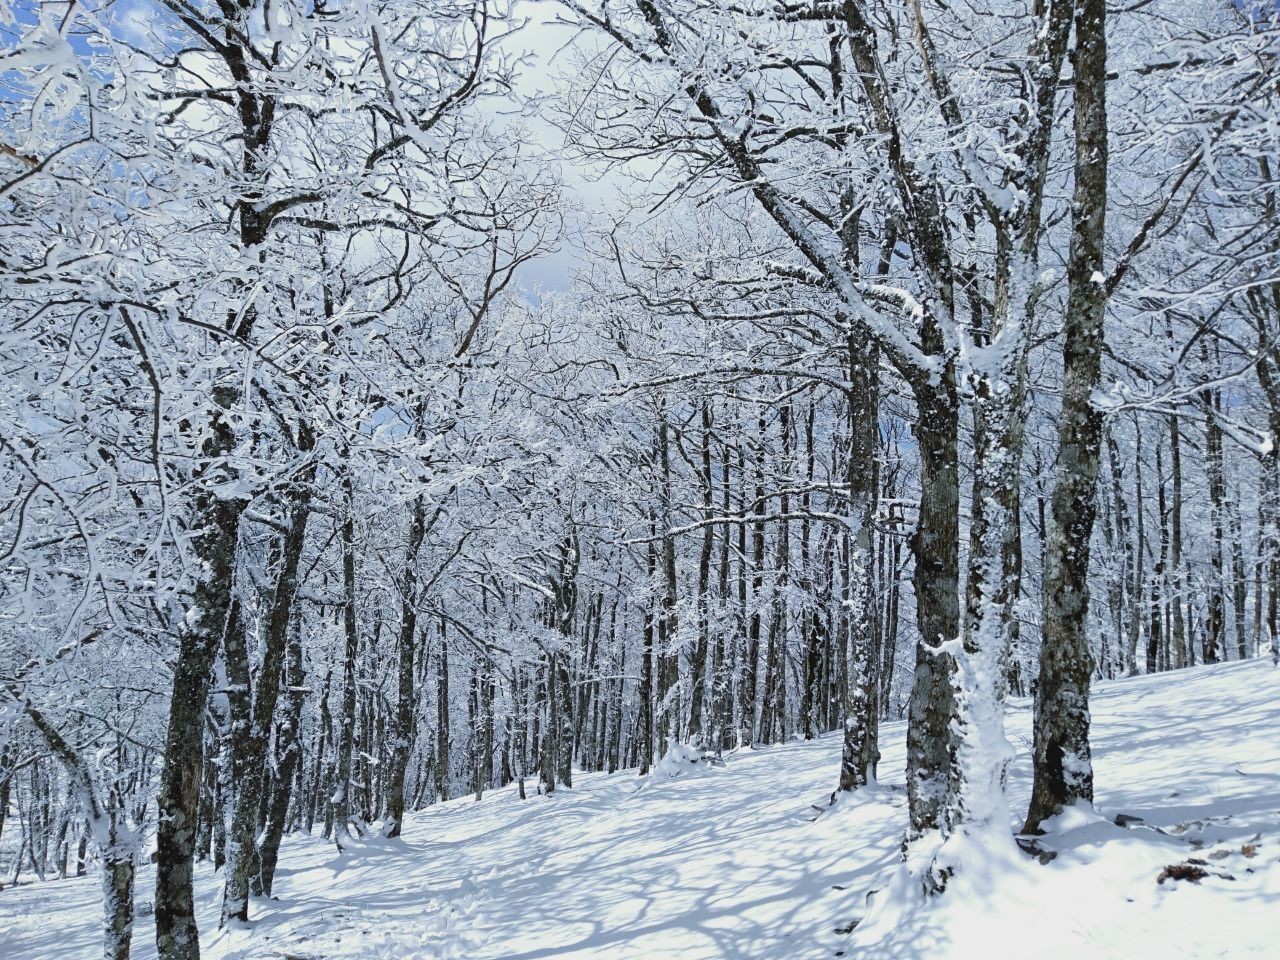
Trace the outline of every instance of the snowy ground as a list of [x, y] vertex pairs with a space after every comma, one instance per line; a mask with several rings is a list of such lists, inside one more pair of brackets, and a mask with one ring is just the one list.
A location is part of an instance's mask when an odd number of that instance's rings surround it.
[[[279, 900], [254, 904], [251, 928], [217, 933], [217, 877], [202, 870], [197, 889], [206, 956], [228, 960], [340, 960], [622, 958], [1040, 957], [1087, 958], [1276, 957], [1280, 947], [1280, 670], [1256, 660], [1104, 684], [1096, 691], [1094, 734], [1099, 810], [1141, 817], [1149, 827], [1124, 828], [1079, 816], [1049, 840], [1061, 854], [1047, 867], [1031, 862], [997, 883], [998, 894], [986, 902], [956, 900], [931, 924], [869, 937], [876, 930], [847, 930], [865, 911], [866, 892], [883, 887], [896, 866], [905, 812], [903, 725], [883, 730], [885, 786], [814, 820], [837, 775], [839, 744], [837, 738], [740, 753], [702, 775], [646, 784], [631, 775], [579, 775], [575, 790], [520, 802], [511, 789], [433, 807], [409, 819], [403, 843], [381, 843], [342, 855], [316, 838], [287, 841], [276, 886]], [[98, 884], [90, 877], [0, 892], [0, 959], [27, 960], [100, 957]], [[1010, 709], [1010, 736], [1019, 750], [1010, 789], [1014, 815], [1024, 810], [1029, 786], [1029, 716], [1025, 700]], [[1156, 879], [1163, 869], [1194, 857], [1209, 875], [1199, 881]], [[155, 957], [151, 923], [144, 916], [135, 927], [135, 957]], [[139, 899], [150, 900], [150, 873], [141, 877]]]

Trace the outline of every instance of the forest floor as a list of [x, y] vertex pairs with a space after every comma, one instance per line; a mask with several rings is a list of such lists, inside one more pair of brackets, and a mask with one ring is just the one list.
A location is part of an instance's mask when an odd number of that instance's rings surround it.
[[[278, 899], [254, 903], [248, 927], [217, 932], [218, 877], [202, 867], [196, 884], [205, 956], [222, 960], [498, 960], [557, 958], [697, 958], [967, 957], [1158, 958], [1275, 957], [1280, 939], [1280, 669], [1250, 661], [1099, 684], [1093, 706], [1098, 810], [1108, 819], [1069, 812], [1047, 839], [1058, 859], [997, 876], [990, 899], [954, 899], [933, 923], [891, 936], [849, 927], [865, 913], [867, 892], [884, 887], [897, 865], [905, 813], [903, 723], [884, 725], [881, 785], [818, 816], [838, 775], [839, 737], [733, 753], [724, 765], [665, 780], [575, 773], [576, 788], [520, 802], [513, 787], [437, 805], [408, 819], [403, 842], [378, 841], [342, 854], [316, 837], [287, 840], [276, 885]], [[84, 877], [0, 892], [0, 956], [6, 960], [100, 957], [98, 882]], [[1013, 816], [1025, 809], [1030, 779], [1029, 701], [1011, 702], [1008, 733], [1018, 752], [1009, 779]], [[154, 958], [153, 924], [143, 915], [135, 926], [134, 957]], [[1174, 864], [1201, 879], [1157, 878]], [[140, 876], [139, 901], [150, 901], [150, 871]], [[1143, 821], [1125, 829], [1108, 822], [1120, 813]]]

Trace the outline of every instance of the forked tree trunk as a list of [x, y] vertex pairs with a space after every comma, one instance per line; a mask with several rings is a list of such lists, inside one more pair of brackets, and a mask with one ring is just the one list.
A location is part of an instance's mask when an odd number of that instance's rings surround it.
[[[294, 493], [281, 558], [281, 568], [266, 626], [264, 652], [250, 711], [248, 730], [239, 730], [238, 723], [232, 724], [237, 733], [230, 741], [237, 780], [228, 839], [228, 858], [220, 925], [231, 919], [248, 921], [248, 901], [252, 878], [257, 876], [259, 821], [268, 782], [266, 771], [272, 728], [284, 670], [294, 601], [297, 593], [299, 569], [311, 507], [311, 487], [316, 467], [308, 464], [299, 478], [300, 488]], [[303, 426], [299, 431], [299, 451], [309, 451], [313, 446], [310, 432]], [[248, 678], [246, 670], [244, 698], [248, 698]]]
[[[192, 507], [193, 535], [191, 545], [201, 573], [180, 629], [157, 805], [155, 917], [157, 950], [160, 960], [199, 960], [200, 946], [194, 908], [192, 883], [202, 768], [204, 713], [209, 692], [210, 672], [231, 611], [240, 518], [246, 501], [219, 497], [212, 488], [227, 479], [227, 461], [237, 442], [231, 419], [241, 393], [234, 377], [213, 385], [207, 407], [212, 426], [200, 454], [204, 465]], [[235, 81], [240, 150], [239, 165], [244, 185], [261, 184], [273, 126], [275, 99], [252, 86], [246, 39], [238, 35], [215, 49]], [[238, 239], [242, 251], [255, 251], [262, 262], [272, 217], [263, 204], [236, 196]], [[226, 326], [240, 342], [249, 342], [258, 316], [250, 296], [242, 313], [229, 315]], [[153, 374], [144, 356], [143, 371]], [[122, 321], [131, 324], [126, 312], [121, 310]]]

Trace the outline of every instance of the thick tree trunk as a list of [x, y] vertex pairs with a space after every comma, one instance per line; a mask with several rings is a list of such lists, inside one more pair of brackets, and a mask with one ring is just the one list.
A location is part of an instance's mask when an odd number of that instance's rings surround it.
[[1065, 326], [1063, 395], [1059, 426], [1059, 450], [1052, 497], [1043, 592], [1043, 629], [1033, 735], [1034, 771], [1032, 797], [1024, 830], [1034, 832], [1045, 819], [1078, 801], [1093, 802], [1088, 702], [1093, 663], [1088, 640], [1090, 542], [1097, 504], [1097, 481], [1103, 433], [1102, 417], [1091, 401], [1100, 380], [1106, 294], [1096, 277], [1101, 275], [1104, 251], [1108, 145], [1105, 95], [1106, 75], [1105, 0], [1080, 0], [1077, 11], [1075, 52], [1076, 144], [1074, 219], [1068, 263], [1068, 298]]
[[911, 834], [916, 836], [940, 828], [950, 768], [948, 729], [953, 712], [950, 655], [938, 649], [960, 635], [959, 583], [959, 554], [958, 403], [952, 376], [946, 376], [936, 392], [918, 392], [916, 434], [921, 460], [921, 496], [918, 521], [911, 543], [915, 563], [913, 577], [918, 635], [907, 735], [907, 782]]
[[[192, 882], [202, 767], [204, 715], [209, 692], [210, 672], [228, 622], [232, 601], [240, 517], [246, 502], [217, 496], [213, 488], [232, 479], [226, 461], [237, 444], [231, 414], [240, 397], [235, 377], [213, 386], [208, 407], [212, 428], [201, 452], [200, 487], [192, 505], [193, 531], [191, 545], [201, 573], [180, 629], [157, 807], [155, 919], [158, 960], [199, 960], [199, 935], [194, 913]], [[273, 127], [275, 100], [252, 85], [243, 36], [229, 37], [217, 51], [235, 80], [237, 113], [241, 130], [239, 164], [245, 185], [259, 185]], [[234, 197], [240, 245], [243, 251], [257, 250], [259, 261], [266, 255], [262, 246], [270, 231], [270, 217], [263, 205], [243, 196]], [[251, 297], [242, 313], [228, 315], [227, 326], [241, 342], [249, 341], [258, 316]]]
[[134, 895], [135, 861], [131, 850], [117, 854], [109, 852], [103, 853], [102, 875], [104, 906], [104, 960], [128, 960], [131, 950], [131, 941], [134, 916]]

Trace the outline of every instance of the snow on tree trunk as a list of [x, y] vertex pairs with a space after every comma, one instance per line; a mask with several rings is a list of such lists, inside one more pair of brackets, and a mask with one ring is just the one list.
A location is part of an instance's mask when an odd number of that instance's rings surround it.
[[872, 562], [872, 525], [875, 518], [876, 457], [879, 440], [878, 406], [875, 395], [877, 355], [856, 356], [851, 339], [849, 362], [851, 388], [848, 395], [851, 440], [847, 468], [849, 495], [850, 576], [851, 591], [848, 620], [851, 637], [850, 690], [844, 723], [844, 739], [838, 789], [847, 792], [874, 781], [879, 758], [878, 727], [880, 714], [878, 660], [875, 638], [874, 598], [875, 578]]
[[104, 960], [128, 960], [130, 955], [134, 910], [135, 857], [132, 850], [104, 852], [102, 860], [102, 876], [104, 911]]
[[913, 583], [916, 599], [917, 644], [907, 732], [907, 785], [909, 804], [909, 836], [919, 836], [939, 828], [947, 792], [949, 763], [948, 729], [954, 709], [949, 650], [943, 647], [944, 640], [960, 635], [959, 542], [958, 415], [953, 383], [947, 378], [934, 396], [918, 396], [919, 411], [916, 433], [921, 455], [921, 493], [918, 522], [911, 544], [915, 560]]

